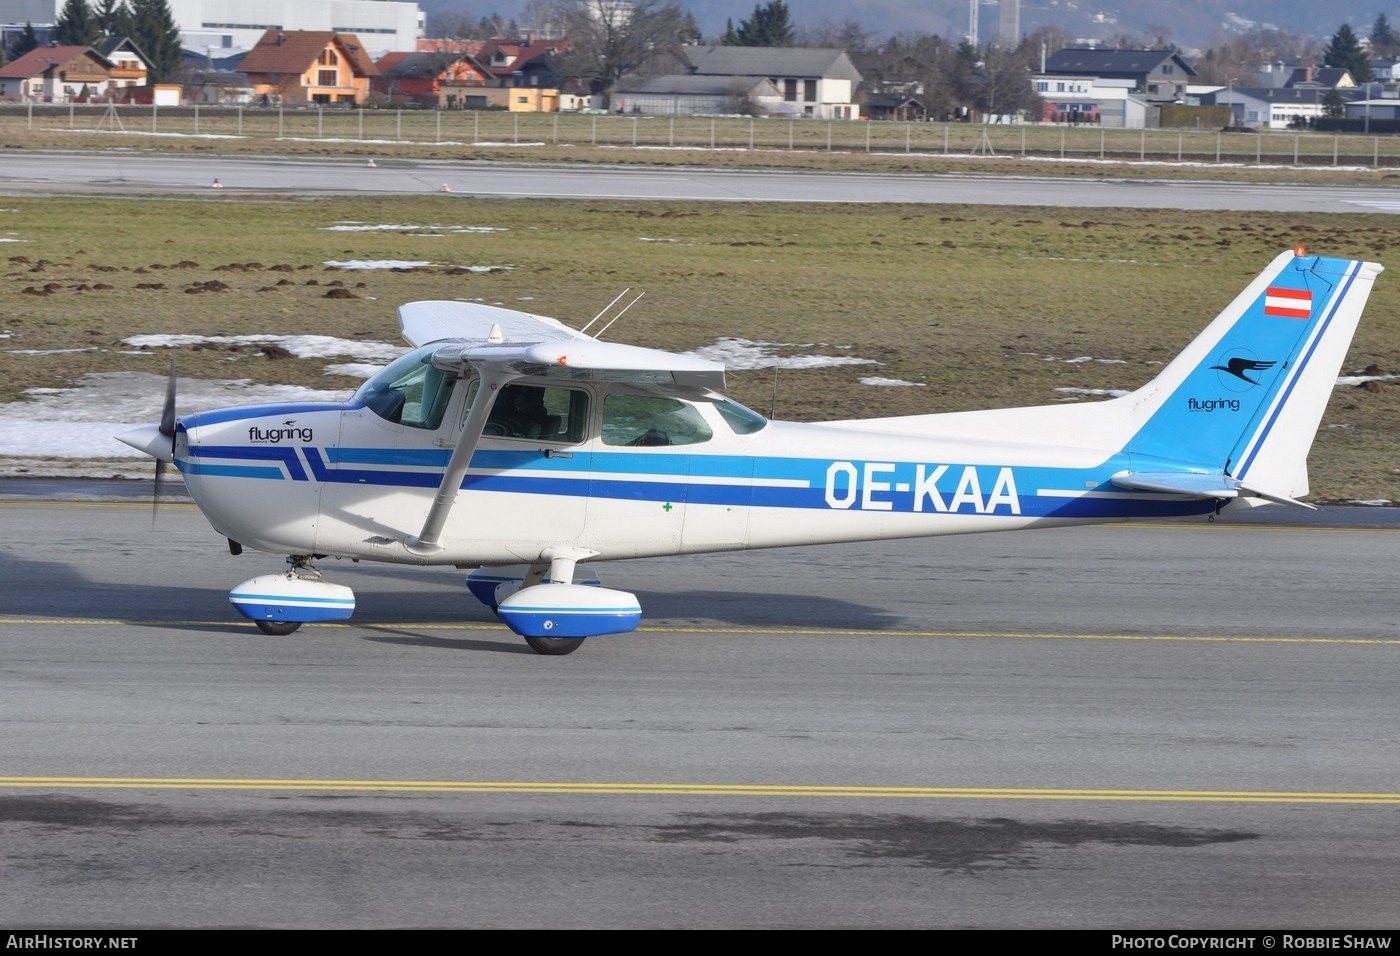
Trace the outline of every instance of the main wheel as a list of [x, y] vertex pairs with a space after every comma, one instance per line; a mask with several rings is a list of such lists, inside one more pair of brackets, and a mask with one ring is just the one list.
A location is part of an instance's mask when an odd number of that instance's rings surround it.
[[272, 621], [259, 619], [254, 622], [262, 632], [269, 635], [282, 636], [291, 634], [301, 626], [301, 622]]
[[569, 654], [577, 650], [587, 638], [555, 638], [525, 637], [526, 642], [533, 650], [542, 655], [560, 656]]

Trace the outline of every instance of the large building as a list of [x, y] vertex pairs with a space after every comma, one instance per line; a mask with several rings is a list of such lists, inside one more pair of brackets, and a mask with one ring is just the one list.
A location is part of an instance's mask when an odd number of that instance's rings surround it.
[[[416, 50], [416, 40], [425, 33], [425, 17], [416, 3], [387, 0], [167, 0], [184, 48], [190, 52], [207, 54], [216, 58], [251, 49], [266, 30], [305, 31], [332, 31], [357, 35], [375, 57], [391, 51]], [[65, 0], [0, 0], [0, 26], [7, 40], [28, 23], [41, 31], [56, 22]]]

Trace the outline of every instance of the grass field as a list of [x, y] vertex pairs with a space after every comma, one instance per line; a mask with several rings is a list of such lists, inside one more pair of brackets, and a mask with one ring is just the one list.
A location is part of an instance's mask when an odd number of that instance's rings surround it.
[[[728, 337], [783, 344], [777, 354], [855, 356], [881, 364], [731, 372], [730, 391], [741, 401], [782, 418], [816, 420], [1087, 400], [1080, 390], [1131, 389], [1149, 379], [1277, 253], [1301, 241], [1323, 253], [1386, 262], [1400, 245], [1400, 221], [1385, 215], [1331, 216], [875, 205], [802, 206], [475, 199], [433, 195], [409, 198], [275, 199], [0, 199], [4, 351], [0, 351], [0, 402], [24, 401], [29, 389], [71, 386], [92, 371], [166, 371], [169, 353], [134, 350], [122, 342], [136, 333], [311, 334], [398, 343], [396, 306], [418, 298], [464, 298], [540, 312], [581, 327], [625, 288], [645, 295], [607, 337], [682, 352]], [[1311, 460], [1314, 500], [1400, 500], [1400, 389], [1376, 382], [1336, 392]], [[234, 378], [352, 390], [359, 380], [325, 375], [325, 364], [245, 346], [179, 350], [181, 377]], [[1400, 276], [1380, 278], [1345, 369], [1400, 374]], [[429, 264], [411, 268], [356, 270], [326, 265], [367, 259]], [[914, 383], [906, 388], [859, 384], [866, 375]]]

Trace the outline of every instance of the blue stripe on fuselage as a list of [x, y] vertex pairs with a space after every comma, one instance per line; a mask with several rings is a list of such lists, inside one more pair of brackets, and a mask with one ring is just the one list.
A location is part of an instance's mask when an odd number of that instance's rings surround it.
[[[779, 458], [616, 452], [576, 452], [574, 457], [546, 457], [537, 450], [477, 452], [461, 488], [470, 491], [782, 509], [870, 512], [1076, 518], [1209, 514], [1216, 502], [1115, 491], [1104, 477], [1127, 466], [1121, 456], [1090, 470], [991, 465], [948, 465], [937, 482], [927, 480], [940, 465], [916, 462], [851, 462], [828, 459]], [[306, 445], [299, 450], [316, 481], [367, 486], [431, 489], [439, 484], [445, 455], [440, 449], [320, 448]], [[185, 466], [195, 473], [261, 479], [308, 480], [295, 448], [222, 446], [196, 449], [200, 459]], [[240, 461], [278, 461], [286, 470], [235, 464]], [[749, 473], [784, 484], [749, 483]], [[996, 494], [1005, 472], [1014, 486]], [[346, 467], [354, 461], [371, 467]], [[1039, 494], [1038, 489], [1061, 492]]]
[[[216, 467], [206, 462], [210, 459], [220, 459], [236, 461], [276, 461], [282, 463], [293, 480], [306, 481], [308, 477], [298, 456], [297, 448], [288, 446], [217, 446], [191, 445], [189, 451], [191, 458], [197, 457], [204, 460], [191, 463], [195, 473], [210, 474], [209, 468]], [[282, 477], [282, 473], [276, 472], [278, 478]]]

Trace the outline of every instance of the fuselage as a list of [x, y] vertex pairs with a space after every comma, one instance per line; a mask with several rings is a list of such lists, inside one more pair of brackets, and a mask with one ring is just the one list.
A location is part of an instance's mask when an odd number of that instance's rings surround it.
[[405, 546], [423, 524], [479, 387], [477, 379], [440, 374], [418, 350], [381, 371], [345, 403], [250, 406], [185, 415], [178, 420], [174, 456], [193, 498], [218, 532], [244, 546], [275, 553], [328, 555], [409, 564], [485, 565], [535, 561], [545, 548], [568, 544], [610, 559], [1000, 530], [1210, 512], [1214, 503], [1114, 488], [1108, 479], [1131, 464], [1113, 414], [1082, 415], [1070, 408], [1018, 409], [825, 424], [772, 422], [716, 393], [669, 387], [635, 377], [550, 370], [517, 380], [546, 405], [537, 423], [490, 425], [477, 443], [434, 554]]

